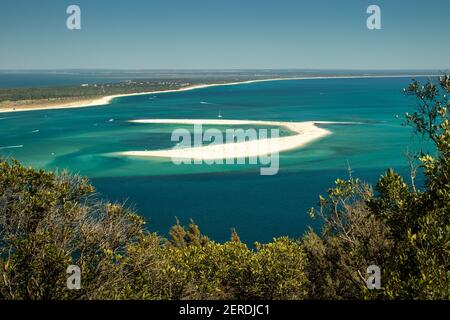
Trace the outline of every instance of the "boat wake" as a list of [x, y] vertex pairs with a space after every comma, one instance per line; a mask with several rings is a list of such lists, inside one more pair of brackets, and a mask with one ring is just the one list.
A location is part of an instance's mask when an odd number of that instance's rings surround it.
[[24, 146], [22, 145], [17, 145], [13, 146], [8, 146], [0, 147], [0, 150], [6, 149], [21, 148]]

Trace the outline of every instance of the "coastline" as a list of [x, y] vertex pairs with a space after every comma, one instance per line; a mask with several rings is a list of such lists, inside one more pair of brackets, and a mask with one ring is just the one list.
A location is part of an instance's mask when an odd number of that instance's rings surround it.
[[80, 108], [109, 105], [114, 99], [125, 97], [168, 93], [189, 91], [199, 89], [220, 86], [228, 86], [264, 82], [298, 80], [314, 80], [337, 79], [361, 79], [384, 78], [403, 78], [426, 77], [433, 77], [439, 75], [357, 75], [353, 76], [349, 75], [345, 76], [328, 76], [306, 77], [273, 78], [249, 80], [225, 83], [221, 83], [199, 84], [177, 89], [159, 90], [142, 92], [121, 94], [105, 96], [100, 98], [88, 99], [53, 105], [49, 102], [34, 106], [32, 103], [27, 105], [11, 107], [0, 107], [0, 113], [25, 112], [29, 111], [50, 110]]
[[170, 158], [178, 160], [197, 160], [206, 161], [210, 160], [231, 159], [258, 157], [281, 152], [300, 148], [312, 142], [332, 134], [331, 131], [321, 128], [316, 124], [357, 124], [346, 122], [312, 121], [296, 122], [274, 121], [240, 120], [195, 119], [143, 119], [139, 120], [131, 120], [130, 123], [153, 124], [180, 124], [203, 125], [244, 125], [267, 126], [283, 127], [296, 134], [283, 137], [267, 138], [229, 143], [224, 143], [186, 148], [177, 148], [158, 150], [132, 151], [118, 152], [117, 155], [129, 157], [133, 157]]

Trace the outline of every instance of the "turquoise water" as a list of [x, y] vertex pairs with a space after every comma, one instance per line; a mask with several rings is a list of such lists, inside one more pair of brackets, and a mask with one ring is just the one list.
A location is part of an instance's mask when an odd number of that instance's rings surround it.
[[[102, 197], [114, 201], [126, 202], [147, 218], [151, 230], [165, 234], [177, 217], [186, 224], [193, 218], [205, 233], [215, 240], [222, 241], [229, 238], [230, 228], [235, 228], [245, 242], [268, 241], [277, 236], [287, 235], [298, 238], [311, 223], [307, 211], [338, 177], [345, 178], [350, 164], [354, 175], [373, 183], [387, 167], [393, 167], [403, 174], [407, 173], [406, 149], [416, 150], [420, 142], [403, 123], [403, 114], [414, 109], [416, 101], [402, 95], [402, 90], [411, 80], [407, 78], [385, 78], [381, 79], [336, 79], [277, 81], [205, 88], [191, 91], [121, 98], [106, 106], [87, 108], [0, 114], [0, 155], [16, 158], [33, 167], [60, 170], [65, 169], [90, 177]], [[150, 118], [192, 118], [215, 119], [220, 112], [224, 119], [299, 121], [309, 120], [359, 122], [353, 125], [325, 125], [333, 134], [300, 149], [280, 154], [280, 174], [273, 176], [260, 176], [258, 166], [250, 165], [219, 166], [197, 165], [176, 166], [170, 160], [127, 158], [116, 155], [118, 151], [170, 148], [174, 144], [170, 140], [172, 131], [180, 125], [146, 124], [131, 124], [128, 120]]]

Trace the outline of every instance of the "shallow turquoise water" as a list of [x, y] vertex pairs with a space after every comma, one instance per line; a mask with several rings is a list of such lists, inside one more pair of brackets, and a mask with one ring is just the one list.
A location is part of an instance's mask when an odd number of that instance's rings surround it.
[[[0, 156], [14, 157], [33, 167], [52, 169], [65, 169], [91, 177], [98, 190], [105, 198], [115, 201], [126, 201], [148, 219], [150, 229], [164, 234], [175, 221], [175, 217], [186, 223], [192, 218], [199, 224], [203, 231], [214, 239], [221, 241], [228, 239], [230, 228], [235, 227], [245, 242], [267, 241], [276, 236], [286, 235], [299, 237], [311, 223], [307, 210], [317, 202], [318, 195], [325, 192], [337, 177], [346, 177], [348, 164], [356, 175], [372, 183], [388, 166], [407, 173], [405, 151], [419, 148], [419, 140], [413, 136], [410, 129], [402, 125], [404, 113], [414, 109], [415, 101], [403, 95], [401, 90], [410, 82], [409, 78], [384, 78], [380, 79], [341, 79], [280, 81], [215, 87], [183, 92], [121, 98], [106, 106], [88, 108], [0, 114]], [[170, 140], [172, 130], [181, 126], [156, 124], [131, 124], [127, 120], [149, 118], [217, 118], [219, 112], [227, 119], [302, 121], [309, 120], [363, 122], [355, 125], [323, 125], [334, 133], [301, 149], [280, 154], [280, 173], [275, 176], [259, 176], [259, 166], [243, 165], [226, 166], [188, 165], [176, 166], [169, 160], [125, 158], [114, 153], [120, 151], [168, 148], [174, 144]]]

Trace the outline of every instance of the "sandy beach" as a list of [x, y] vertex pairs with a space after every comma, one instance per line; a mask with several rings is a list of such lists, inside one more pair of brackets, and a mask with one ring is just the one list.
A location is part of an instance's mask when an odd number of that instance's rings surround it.
[[43, 110], [62, 109], [77, 108], [95, 106], [100, 105], [104, 105], [109, 103], [106, 96], [102, 98], [95, 98], [79, 100], [75, 99], [63, 99], [63, 101], [53, 100], [31, 100], [19, 101], [12, 103], [4, 102], [0, 103], [0, 113], [19, 112], [34, 111]]
[[130, 151], [117, 153], [118, 155], [136, 157], [150, 157], [199, 160], [209, 160], [231, 158], [239, 158], [258, 157], [264, 155], [277, 153], [302, 147], [309, 143], [331, 134], [331, 132], [316, 125], [319, 124], [330, 124], [334, 123], [345, 124], [349, 123], [318, 121], [294, 122], [268, 121], [235, 120], [201, 119], [143, 119], [141, 120], [132, 120], [131, 123], [156, 124], [205, 125], [236, 126], [244, 126], [253, 125], [256, 127], [283, 127], [294, 133], [294, 135], [270, 138], [270, 133], [267, 138], [253, 140], [249, 141], [209, 145], [187, 148], [176, 148], [163, 150], [141, 151]]
[[62, 109], [75, 108], [80, 108], [107, 105], [111, 103], [113, 99], [124, 97], [166, 93], [187, 91], [205, 88], [219, 86], [228, 86], [253, 83], [275, 81], [304, 80], [338, 79], [353, 79], [376, 78], [403, 78], [426, 77], [433, 76], [431, 75], [362, 75], [352, 76], [328, 76], [306, 77], [277, 78], [261, 79], [224, 83], [203, 84], [188, 86], [177, 89], [153, 91], [111, 95], [95, 99], [85, 99], [78, 101], [73, 101], [59, 104], [54, 102], [33, 103], [31, 100], [29, 103], [17, 104], [13, 106], [4, 105], [0, 104], [0, 113], [33, 111], [42, 110]]

